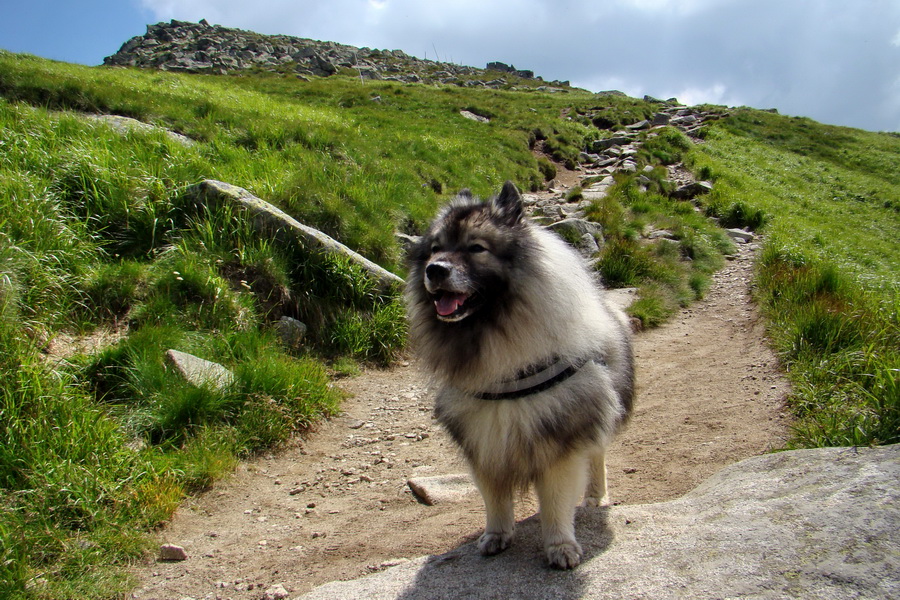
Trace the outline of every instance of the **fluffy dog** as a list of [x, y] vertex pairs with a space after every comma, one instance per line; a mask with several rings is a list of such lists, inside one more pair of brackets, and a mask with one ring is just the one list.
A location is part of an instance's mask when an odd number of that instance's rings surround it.
[[574, 535], [574, 512], [583, 491], [585, 506], [607, 505], [605, 449], [630, 415], [633, 399], [633, 363], [629, 326], [624, 313], [607, 305], [583, 259], [558, 236], [526, 220], [520, 194], [513, 184], [507, 181], [499, 195], [483, 203], [464, 190], [440, 212], [427, 233], [410, 252], [406, 295], [412, 344], [438, 384], [435, 415], [465, 455], [486, 507], [486, 528], [477, 545], [483, 555], [493, 555], [507, 549], [514, 535], [514, 493], [533, 484], [539, 499], [544, 549], [550, 565], [564, 570], [579, 565], [583, 552]]

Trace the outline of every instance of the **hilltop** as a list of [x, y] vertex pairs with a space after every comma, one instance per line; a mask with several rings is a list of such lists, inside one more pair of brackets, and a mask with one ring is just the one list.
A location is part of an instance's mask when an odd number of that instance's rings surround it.
[[[104, 64], [110, 66], [132, 66], [182, 72], [226, 74], [252, 70], [295, 74], [299, 77], [310, 76], [331, 76], [341, 71], [350, 72], [364, 80], [374, 80], [497, 88], [509, 87], [510, 80], [527, 86], [547, 89], [541, 77], [528, 70], [521, 70], [497, 61], [489, 63], [484, 69], [413, 57], [400, 50], [377, 50], [283, 35], [268, 35], [210, 24], [205, 20], [195, 23], [173, 20], [168, 23], [148, 24], [146, 34], [131, 38], [113, 55], [105, 58]], [[568, 87], [568, 82], [553, 81], [548, 85], [556, 89]]]

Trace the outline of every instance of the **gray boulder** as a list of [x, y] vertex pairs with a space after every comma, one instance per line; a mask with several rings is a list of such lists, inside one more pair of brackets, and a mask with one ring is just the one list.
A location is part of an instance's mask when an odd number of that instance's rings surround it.
[[403, 279], [357, 253], [324, 233], [297, 221], [273, 205], [251, 194], [245, 189], [223, 182], [212, 180], [206, 180], [186, 190], [187, 194], [199, 205], [226, 203], [231, 204], [246, 211], [259, 231], [275, 237], [286, 243], [298, 243], [311, 250], [345, 256], [365, 270], [379, 285], [383, 291], [394, 285], [403, 285]]
[[632, 137], [618, 136], [599, 140], [595, 140], [592, 144], [592, 151], [599, 153], [614, 146], [632, 143]]
[[586, 233], [596, 238], [602, 235], [602, 227], [598, 224], [587, 220], [574, 218], [568, 218], [559, 221], [547, 226], [547, 228], [557, 233], [567, 240], [580, 240]]
[[696, 181], [681, 186], [674, 191], [671, 195], [672, 198], [683, 200], [689, 200], [700, 195], [706, 194], [711, 192], [713, 188], [713, 183], [706, 181]]
[[195, 386], [200, 387], [207, 386], [219, 390], [223, 390], [233, 382], [234, 377], [231, 371], [219, 364], [170, 348], [166, 353], [166, 360], [186, 381]]
[[585, 551], [585, 562], [573, 572], [548, 571], [540, 552], [540, 526], [536, 516], [519, 523], [516, 540], [508, 551], [490, 558], [480, 556], [473, 542], [440, 555], [420, 558], [362, 579], [325, 584], [301, 597], [305, 600], [335, 600], [349, 598], [422, 600], [452, 598], [589, 599], [783, 599], [865, 599], [900, 598], [900, 445], [875, 448], [837, 448], [786, 452], [748, 459], [723, 470], [680, 499], [660, 504], [579, 510], [575, 526]]

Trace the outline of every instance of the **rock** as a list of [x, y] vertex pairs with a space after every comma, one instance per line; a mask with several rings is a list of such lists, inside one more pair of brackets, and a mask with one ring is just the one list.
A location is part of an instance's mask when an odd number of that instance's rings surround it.
[[419, 501], [430, 506], [445, 503], [455, 503], [465, 501], [477, 491], [469, 475], [465, 474], [454, 474], [450, 475], [412, 478], [407, 481], [408, 486]]
[[289, 348], [299, 348], [305, 338], [308, 328], [306, 324], [296, 319], [286, 316], [282, 316], [275, 324], [276, 329], [283, 344]]
[[378, 283], [380, 288], [384, 290], [404, 283], [401, 278], [362, 256], [324, 233], [297, 221], [273, 205], [251, 194], [245, 189], [223, 182], [212, 180], [206, 180], [189, 188], [186, 193], [199, 205], [228, 203], [242, 209], [250, 215], [257, 230], [264, 234], [276, 237], [287, 243], [299, 243], [309, 249], [326, 253], [338, 254], [348, 258], [367, 272]]
[[408, 253], [421, 239], [421, 236], [414, 236], [399, 232], [395, 232], [395, 237], [404, 253]]
[[682, 200], [689, 200], [697, 196], [709, 193], [712, 191], [713, 187], [712, 183], [707, 181], [698, 181], [683, 185], [676, 189], [671, 195], [672, 198]]
[[585, 256], [589, 257], [599, 252], [601, 248], [595, 236], [589, 233], [585, 233], [575, 245], [576, 248]]
[[664, 239], [669, 240], [673, 240], [677, 239], [674, 234], [670, 231], [666, 230], [656, 230], [649, 233], [647, 237], [651, 240]]
[[194, 140], [170, 130], [158, 127], [127, 117], [116, 115], [106, 115], [84, 114], [85, 118], [94, 120], [107, 125], [119, 133], [124, 134], [133, 130], [152, 132], [150, 131], [162, 131], [171, 139], [184, 146], [189, 147], [195, 144]]
[[650, 122], [651, 126], [655, 127], [668, 125], [670, 121], [670, 116], [665, 113], [660, 112], [655, 114]]
[[223, 390], [233, 382], [234, 377], [231, 371], [219, 364], [170, 348], [166, 353], [166, 359], [186, 381], [197, 387], [203, 387], [207, 386], [219, 390]]
[[610, 304], [619, 308], [624, 311], [633, 303], [638, 299], [638, 288], [619, 288], [615, 289], [608, 289], [604, 291], [604, 299]]
[[460, 114], [464, 117], [471, 120], [482, 123], [489, 123], [491, 120], [486, 117], [481, 116], [466, 110], [461, 110]]
[[546, 570], [540, 548], [540, 524], [537, 516], [519, 522], [512, 548], [497, 556], [485, 560], [472, 542], [438, 556], [423, 557], [361, 579], [325, 584], [300, 597], [304, 600], [370, 599], [511, 598], [530, 600], [549, 598], [589, 598], [593, 600], [679, 598], [829, 599], [900, 598], [900, 445], [872, 448], [834, 448], [784, 452], [752, 458], [726, 468], [680, 499], [652, 505], [615, 506], [609, 509], [579, 509], [575, 524], [586, 558], [574, 573]]
[[626, 130], [635, 131], [649, 129], [651, 125], [650, 121], [644, 120], [631, 125], [626, 126]]
[[262, 600], [283, 600], [289, 597], [290, 593], [286, 589], [283, 584], [277, 584], [266, 589], [262, 596]]
[[160, 552], [159, 557], [161, 561], [183, 561], [187, 559], [187, 553], [183, 547], [173, 544], [163, 544], [160, 548]]
[[571, 240], [579, 240], [585, 234], [589, 234], [595, 237], [602, 236], [602, 229], [600, 225], [587, 220], [574, 218], [567, 218], [547, 226], [547, 228], [561, 235], [564, 239]]
[[726, 232], [731, 238], [740, 243], [748, 243], [754, 241], [754, 233], [741, 229], [726, 229]]
[[632, 143], [632, 138], [623, 136], [617, 136], [599, 140], [595, 140], [592, 144], [592, 152], [600, 153], [614, 146]]
[[[263, 35], [253, 32], [213, 25], [173, 20], [168, 23], [148, 24], [146, 34], [126, 41], [115, 54], [104, 58], [104, 64], [114, 66], [132, 66], [165, 70], [210, 73], [225, 73], [236, 70], [253, 69], [282, 72], [290, 68], [298, 76], [311, 75], [327, 77], [350, 67], [363, 79], [386, 79], [395, 81], [457, 84], [467, 79], [472, 85], [496, 87], [506, 83], [501, 80], [486, 82], [486, 71], [473, 67], [412, 57], [400, 50], [373, 50], [335, 43], [283, 35]], [[492, 63], [489, 67], [498, 66], [500, 71], [525, 79], [539, 80], [531, 70], [522, 70], [500, 63]], [[554, 85], [567, 87], [569, 82], [554, 82]]]

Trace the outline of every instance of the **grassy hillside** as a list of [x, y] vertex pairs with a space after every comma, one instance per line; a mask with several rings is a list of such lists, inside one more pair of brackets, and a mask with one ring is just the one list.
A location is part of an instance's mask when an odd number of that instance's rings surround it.
[[759, 111], [743, 110], [706, 130], [706, 143], [696, 147], [689, 158], [694, 169], [717, 182], [714, 193], [706, 200], [708, 211], [738, 224], [745, 220], [765, 223], [766, 242], [758, 270], [758, 297], [768, 318], [769, 332], [796, 389], [790, 403], [798, 419], [792, 446], [862, 445], [900, 442], [900, 237], [900, 135], [875, 133], [818, 124], [808, 119], [783, 117]]
[[[574, 165], [582, 148], [612, 131], [597, 128], [589, 115], [602, 112], [602, 125], [624, 125], [652, 115], [658, 107], [644, 101], [577, 91], [561, 94], [367, 82], [339, 75], [307, 82], [277, 75], [209, 76], [84, 67], [0, 52], [0, 537], [0, 596], [16, 598], [106, 598], [129, 587], [121, 567], [146, 552], [147, 532], [166, 521], [184, 495], [202, 489], [232, 469], [237, 459], [278, 445], [340, 405], [329, 379], [353, 370], [357, 361], [389, 362], [404, 345], [405, 332], [398, 290], [378, 291], [355, 266], [262, 239], [234, 211], [196, 207], [184, 190], [207, 177], [240, 185], [401, 275], [404, 267], [394, 232], [418, 233], [445, 197], [466, 186], [486, 197], [509, 178], [526, 190], [541, 187], [556, 167], [532, 151], [538, 145], [558, 162]], [[670, 200], [662, 165], [683, 160], [702, 178], [716, 182], [701, 208], [724, 224], [753, 226], [767, 235], [757, 287], [775, 342], [796, 384], [792, 403], [800, 417], [795, 445], [899, 442], [897, 249], [900, 138], [832, 127], [747, 109], [706, 128], [702, 145], [671, 129], [645, 142], [639, 161], [655, 167], [646, 192], [633, 176], [619, 175], [610, 195], [588, 211], [607, 237], [598, 265], [608, 283], [642, 287], [634, 315], [650, 326], [700, 296], [730, 247], [725, 236], [689, 203]], [[233, 370], [236, 381], [225, 389], [192, 388], [175, 377], [162, 358], [169, 347], [214, 360]], [[126, 115], [191, 137], [196, 143], [187, 147], [160, 131], [121, 133], [83, 113]], [[303, 348], [287, 348], [279, 341], [272, 324], [285, 314], [310, 325]], [[678, 242], [650, 245], [640, 235], [648, 227], [673, 231]], [[490, 118], [488, 125], [464, 119], [462, 108]], [[118, 341], [94, 351], [81, 350], [104, 336]]]

